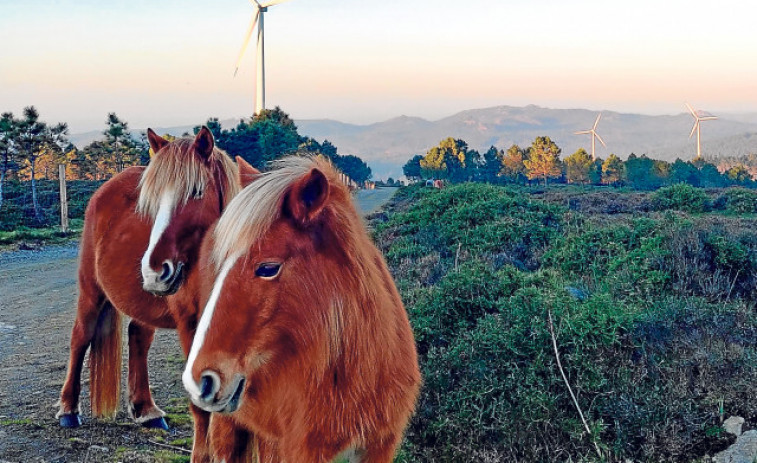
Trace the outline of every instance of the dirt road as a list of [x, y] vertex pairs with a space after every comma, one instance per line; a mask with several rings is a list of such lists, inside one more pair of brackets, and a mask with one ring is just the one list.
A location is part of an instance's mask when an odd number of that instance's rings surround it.
[[[156, 402], [167, 414], [170, 432], [143, 429], [129, 421], [124, 406], [115, 421], [108, 422], [89, 419], [88, 384], [88, 368], [84, 370], [81, 407], [85, 425], [76, 429], [60, 429], [54, 415], [57, 410], [56, 403], [66, 372], [69, 336], [75, 313], [77, 293], [76, 282], [78, 244], [72, 243], [67, 245], [46, 247], [35, 251], [0, 252], [0, 462], [166, 462], [187, 461], [191, 445], [192, 429], [180, 376], [184, 362], [173, 331], [159, 330], [149, 355], [150, 380]], [[364, 215], [373, 212], [391, 197], [396, 189], [379, 189], [356, 192], [357, 205]], [[126, 391], [125, 376], [126, 353], [124, 349], [124, 376], [121, 389]]]

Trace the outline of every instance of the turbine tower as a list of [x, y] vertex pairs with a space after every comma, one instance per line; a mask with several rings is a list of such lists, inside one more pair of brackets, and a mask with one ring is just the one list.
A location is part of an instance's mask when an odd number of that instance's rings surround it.
[[602, 145], [606, 148], [606, 144], [605, 143], [596, 131], [599, 122], [602, 114], [600, 112], [596, 119], [592, 129], [575, 132], [575, 134], [591, 134], [591, 150], [592, 160], [596, 160], [595, 151], [595, 140], [599, 140]]
[[696, 130], [697, 136], [697, 155], [695, 159], [701, 159], [701, 127], [700, 122], [710, 120], [714, 120], [718, 118], [713, 115], [700, 110], [694, 110], [690, 104], [686, 103], [686, 105], [695, 120], [694, 124], [689, 137], [690, 139], [693, 135]]
[[254, 13], [237, 60], [234, 75], [236, 75], [249, 42], [256, 25], [258, 26], [257, 33], [257, 50], [256, 57], [257, 61], [256, 80], [255, 115], [259, 115], [265, 107], [265, 79], [264, 38], [264, 15], [271, 6], [281, 3], [288, 0], [270, 0], [261, 4], [256, 0], [250, 0], [255, 9]]

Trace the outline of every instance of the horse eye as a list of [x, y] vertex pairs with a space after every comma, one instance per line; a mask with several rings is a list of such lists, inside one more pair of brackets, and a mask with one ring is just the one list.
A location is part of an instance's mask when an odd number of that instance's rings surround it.
[[279, 273], [281, 268], [281, 263], [275, 262], [266, 262], [259, 264], [255, 272], [256, 276], [260, 277], [264, 279], [272, 279], [276, 277]]

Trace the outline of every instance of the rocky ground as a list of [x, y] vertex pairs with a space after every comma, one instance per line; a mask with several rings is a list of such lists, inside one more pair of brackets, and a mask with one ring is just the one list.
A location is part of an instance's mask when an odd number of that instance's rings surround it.
[[[13, 251], [0, 254], [0, 392], [0, 461], [19, 462], [49, 462], [180, 461], [189, 453], [180, 449], [190, 448], [192, 432], [187, 411], [187, 403], [180, 380], [183, 358], [173, 331], [158, 331], [150, 355], [150, 377], [156, 402], [169, 414], [170, 432], [149, 431], [131, 423], [123, 408], [114, 422], [89, 419], [88, 385], [88, 369], [84, 370], [82, 401], [84, 425], [77, 429], [61, 429], [55, 417], [57, 400], [66, 372], [69, 338], [76, 307], [76, 270], [78, 246], [73, 243], [68, 245], [47, 247], [36, 250]], [[122, 389], [126, 387], [124, 378]]]

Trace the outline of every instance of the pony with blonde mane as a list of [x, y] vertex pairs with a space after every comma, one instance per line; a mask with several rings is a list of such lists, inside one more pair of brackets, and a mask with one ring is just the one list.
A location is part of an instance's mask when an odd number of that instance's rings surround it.
[[[211, 132], [204, 126], [195, 137], [167, 141], [148, 129], [148, 139], [154, 154], [148, 167], [130, 167], [103, 184], [93, 196], [87, 207], [81, 242], [78, 276], [79, 294], [76, 317], [72, 331], [67, 376], [61, 392], [57, 417], [64, 428], [80, 426], [79, 402], [81, 376], [86, 350], [90, 349], [90, 403], [93, 417], [115, 417], [120, 400], [121, 356], [121, 313], [132, 317], [128, 327], [128, 411], [133, 420], [145, 426], [167, 429], [163, 411], [154, 404], [148, 381], [147, 356], [156, 328], [177, 329], [185, 355], [191, 345], [197, 320], [196, 290], [189, 283], [196, 272], [200, 246], [205, 234], [245, 183], [258, 173], [238, 157], [239, 167], [222, 151], [216, 148]], [[197, 435], [204, 435], [209, 416], [193, 406]], [[204, 440], [200, 439], [198, 455], [204, 454]]]
[[371, 241], [345, 187], [329, 162], [321, 158], [291, 157], [280, 162], [277, 168], [260, 176], [233, 199], [212, 232], [207, 233], [201, 252], [200, 299], [204, 305], [182, 378], [193, 404], [212, 413], [209, 447], [215, 459], [229, 463], [242, 460], [256, 453], [259, 461], [313, 462], [326, 463], [340, 455], [368, 463], [390, 463], [415, 406], [420, 383], [416, 349], [408, 318], [384, 259]]

